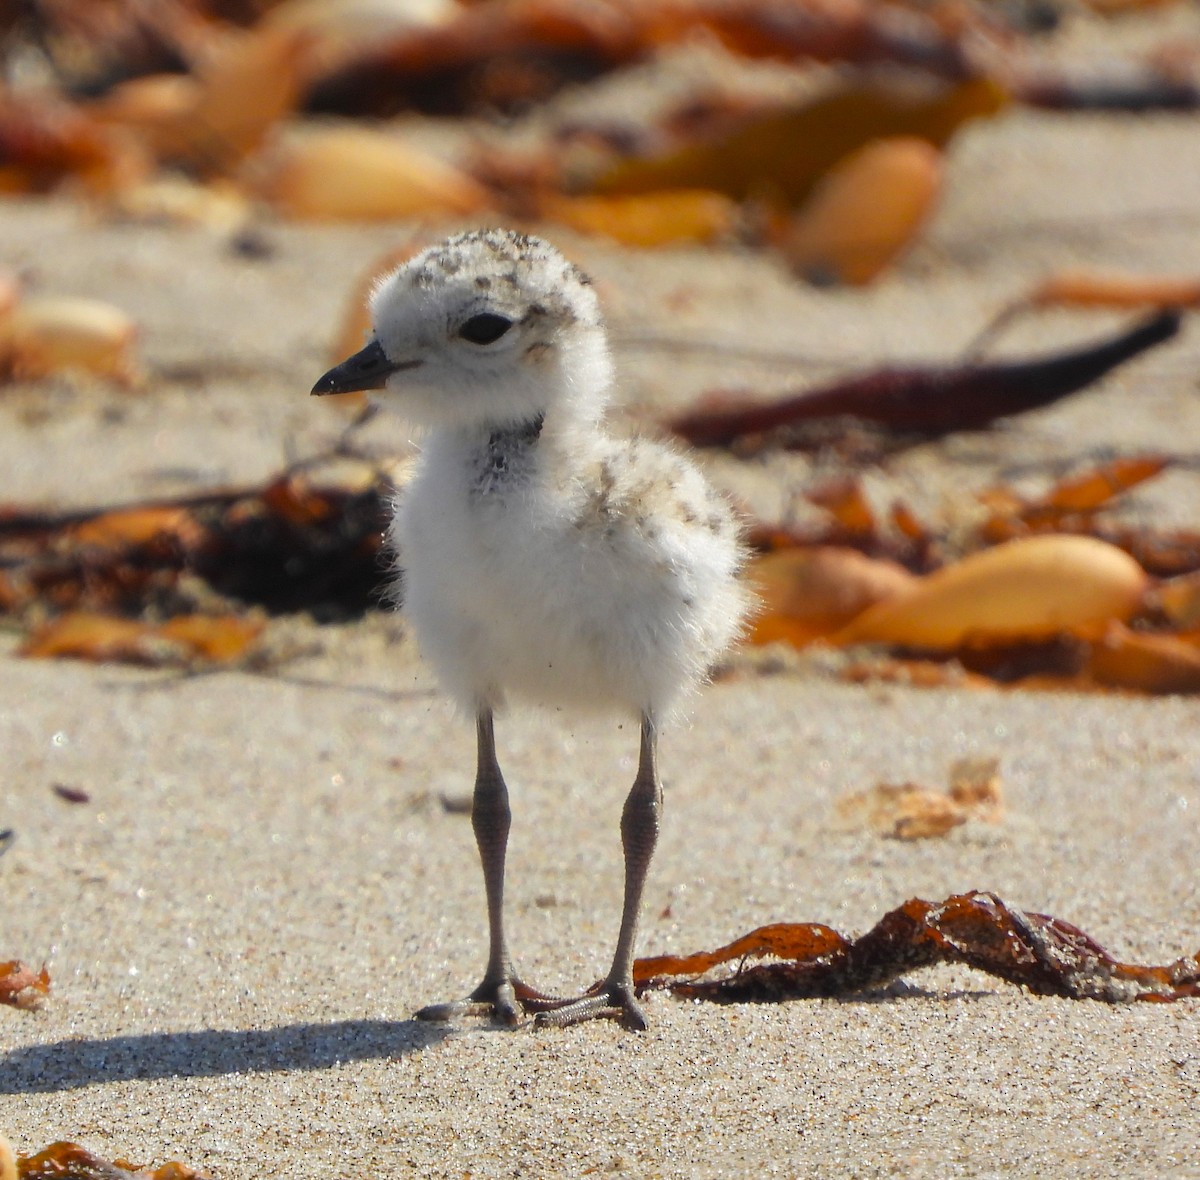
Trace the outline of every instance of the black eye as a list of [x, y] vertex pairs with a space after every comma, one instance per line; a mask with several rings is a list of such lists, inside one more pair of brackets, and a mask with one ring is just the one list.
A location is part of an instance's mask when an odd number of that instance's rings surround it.
[[512, 325], [512, 321], [506, 317], [493, 313], [480, 313], [470, 318], [462, 324], [458, 331], [458, 335], [468, 342], [479, 345], [491, 344], [504, 335]]

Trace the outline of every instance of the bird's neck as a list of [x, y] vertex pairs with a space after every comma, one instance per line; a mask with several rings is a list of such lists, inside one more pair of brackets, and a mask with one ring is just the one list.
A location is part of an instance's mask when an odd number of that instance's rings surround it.
[[545, 423], [544, 414], [538, 414], [530, 420], [483, 425], [460, 435], [458, 442], [464, 454], [471, 493], [477, 496], [494, 496], [526, 486], [534, 479], [538, 465], [538, 451]]
[[612, 384], [612, 366], [603, 334], [599, 333], [576, 344], [557, 375], [564, 389], [542, 408], [532, 398], [525, 416], [482, 419], [433, 432], [439, 439], [437, 449], [446, 448], [456, 456], [459, 469], [466, 472], [472, 494], [504, 494], [526, 488], [540, 480], [554, 479], [557, 471], [588, 455], [603, 431], [602, 423]]
[[545, 413], [540, 413], [531, 419], [523, 422], [501, 424], [494, 427], [488, 432], [487, 447], [489, 452], [504, 453], [533, 446], [540, 438], [545, 422]]

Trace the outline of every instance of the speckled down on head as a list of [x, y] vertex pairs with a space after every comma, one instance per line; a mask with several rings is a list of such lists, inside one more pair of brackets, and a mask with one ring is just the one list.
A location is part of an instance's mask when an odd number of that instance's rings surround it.
[[[640, 1028], [646, 1021], [633, 989], [631, 970], [641, 892], [657, 836], [662, 801], [656, 761], [657, 725], [672, 715], [742, 629], [749, 597], [738, 576], [744, 559], [735, 514], [689, 459], [675, 448], [644, 438], [620, 439], [607, 431], [602, 415], [615, 382], [596, 294], [584, 275], [548, 243], [518, 233], [488, 230], [459, 235], [416, 256], [381, 283], [371, 302], [374, 336], [362, 351], [320, 379], [314, 393], [379, 388], [382, 402], [428, 430], [416, 474], [398, 501], [391, 534], [404, 577], [404, 606], [422, 651], [460, 707], [476, 716], [478, 761], [473, 816], [489, 900], [489, 954], [483, 980], [465, 1001], [423, 1009], [426, 1018], [445, 1019], [479, 1005], [507, 1022], [536, 1011], [543, 1022], [561, 1024], [613, 1012]], [[626, 859], [625, 906], [612, 966], [602, 988], [570, 1003], [554, 1001], [523, 984], [512, 967], [503, 930], [502, 889], [509, 816], [506, 787], [496, 758], [492, 717], [509, 699], [606, 711], [641, 718], [639, 768], [620, 824]]]
[[464, 232], [423, 251], [378, 284], [376, 294], [389, 282], [406, 281], [416, 290], [445, 287], [450, 279], [461, 278], [464, 291], [474, 287], [477, 292], [486, 292], [498, 305], [511, 304], [559, 316], [567, 320], [578, 318], [594, 324], [600, 323], [600, 311], [589, 277], [544, 240], [532, 236], [488, 229]]
[[[393, 406], [417, 427], [453, 426], [465, 417], [485, 417], [494, 422], [520, 423], [539, 413], [538, 401], [557, 391], [573, 391], [580, 414], [594, 419], [602, 412], [611, 384], [611, 366], [596, 293], [586, 276], [546, 241], [497, 229], [467, 232], [424, 250], [379, 283], [370, 301], [375, 337], [390, 362], [404, 367], [403, 393]], [[506, 318], [514, 327], [485, 351], [461, 339], [461, 329], [472, 317], [483, 314]], [[602, 379], [578, 383], [572, 375], [586, 371]], [[379, 399], [385, 407], [393, 404], [389, 383]]]

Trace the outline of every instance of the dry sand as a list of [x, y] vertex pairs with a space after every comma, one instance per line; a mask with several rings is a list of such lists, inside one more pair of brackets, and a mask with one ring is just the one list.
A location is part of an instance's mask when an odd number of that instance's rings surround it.
[[[965, 969], [936, 969], [862, 999], [719, 1008], [651, 996], [646, 1035], [603, 1021], [561, 1031], [415, 1024], [411, 1011], [472, 984], [482, 958], [484, 902], [468, 821], [439, 802], [470, 790], [472, 737], [424, 672], [398, 618], [376, 617], [347, 628], [281, 623], [277, 630], [318, 649], [272, 677], [232, 672], [180, 680], [154, 673], [2, 658], [0, 825], [18, 833], [0, 864], [0, 956], [50, 962], [56, 990], [39, 1013], [0, 1010], [0, 1128], [26, 1153], [62, 1137], [148, 1163], [177, 1157], [227, 1180], [266, 1176], [717, 1176], [1200, 1175], [1200, 1004], [1116, 1006], [1040, 999]], [[1200, 702], [1059, 695], [854, 688], [806, 665], [777, 676], [743, 674], [704, 693], [690, 723], [665, 735], [666, 828], [647, 893], [644, 953], [710, 948], [766, 921], [812, 919], [857, 933], [904, 899], [982, 888], [1078, 924], [1123, 958], [1163, 962], [1200, 947]], [[615, 325], [629, 403], [643, 409], [737, 381], [771, 392], [871, 359], [952, 356], [1003, 302], [1055, 266], [1077, 263], [1195, 272], [1200, 162], [1195, 116], [1053, 116], [1019, 113], [971, 131], [953, 147], [949, 192], [930, 235], [898, 272], [868, 292], [811, 293], [761, 257], [734, 252], [627, 253], [556, 234], [599, 278]], [[138, 316], [153, 381], [140, 396], [64, 384], [6, 391], [0, 403], [4, 500], [91, 504], [256, 480], [332, 439], [342, 421], [307, 397], [355, 276], [400, 230], [267, 227], [271, 256], [249, 261], [203, 230], [104, 225], [67, 201], [12, 202], [0, 209], [0, 265], [26, 270], [42, 289], [107, 297]], [[547, 989], [581, 988], [600, 973], [614, 937], [621, 889], [617, 820], [636, 754], [632, 727], [516, 712], [498, 728], [516, 811], [510, 869], [511, 940], [525, 975]], [[1200, 432], [1200, 340], [1195, 328], [1081, 396], [995, 431], [918, 448], [892, 461], [871, 485], [934, 510], [997, 477], [1104, 451], [1152, 447], [1189, 455]], [[968, 826], [941, 840], [901, 843], [842, 828], [834, 801], [882, 780], [938, 783], [962, 754], [998, 755], [1011, 809], [1000, 827]], [[784, 501], [805, 460], [775, 458], [746, 466], [713, 460], [713, 471], [764, 512]], [[1200, 501], [1196, 472], [1181, 470], [1136, 499], [1133, 512], [1195, 524]], [[1021, 327], [1006, 349], [1060, 346], [1111, 327], [1111, 318], [1056, 313]], [[663, 336], [734, 344], [809, 358], [799, 365], [636, 344], [631, 326]], [[404, 432], [384, 423], [365, 438], [380, 450], [402, 443]], [[68, 805], [53, 784], [86, 789], [90, 804]]]

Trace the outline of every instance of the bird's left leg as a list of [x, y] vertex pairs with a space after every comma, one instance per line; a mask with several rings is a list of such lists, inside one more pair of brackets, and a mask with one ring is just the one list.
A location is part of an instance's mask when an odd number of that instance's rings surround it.
[[642, 897], [650, 863], [656, 846], [662, 813], [662, 790], [657, 771], [657, 734], [652, 718], [643, 716], [639, 763], [636, 777], [623, 809], [621, 831], [625, 862], [624, 904], [618, 940], [611, 968], [606, 978], [584, 997], [562, 1007], [538, 1013], [537, 1022], [539, 1026], [562, 1026], [599, 1016], [617, 1016], [633, 1027], [644, 1030], [647, 1026], [646, 1016], [635, 995], [632, 970]]

